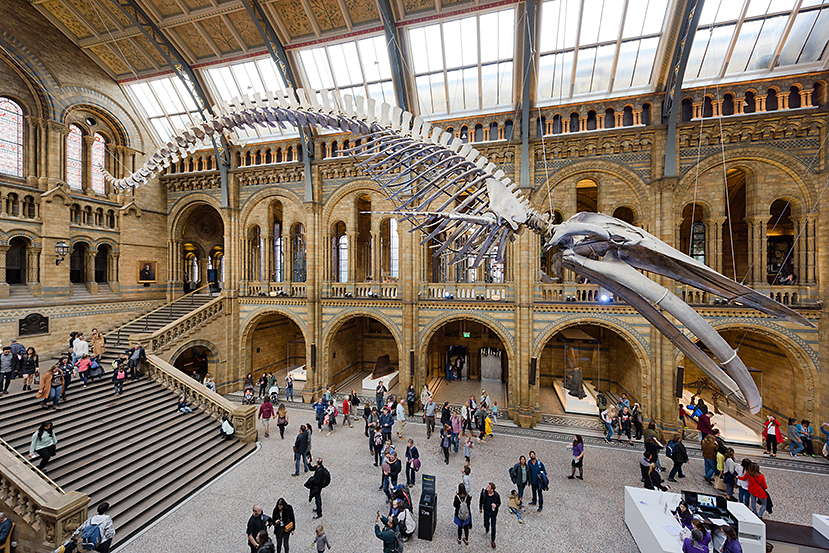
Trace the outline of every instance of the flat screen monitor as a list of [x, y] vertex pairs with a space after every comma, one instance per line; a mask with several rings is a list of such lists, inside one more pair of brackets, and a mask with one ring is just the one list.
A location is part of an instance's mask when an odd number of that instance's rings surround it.
[[697, 501], [699, 506], [705, 508], [717, 509], [717, 500], [716, 496], [706, 495], [702, 494], [698, 494]]

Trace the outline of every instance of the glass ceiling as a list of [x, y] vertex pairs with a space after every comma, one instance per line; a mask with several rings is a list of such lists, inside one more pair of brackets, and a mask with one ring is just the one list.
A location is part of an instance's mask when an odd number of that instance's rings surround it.
[[690, 54], [685, 77], [686, 82], [711, 80], [716, 81], [724, 77], [729, 81], [757, 78], [758, 74], [787, 68], [799, 71], [822, 67], [829, 39], [829, 0], [706, 0]]
[[408, 34], [419, 112], [423, 114], [437, 115], [497, 107], [512, 107], [512, 100], [516, 16], [514, 8], [408, 29]]
[[657, 53], [666, 18], [669, 0], [549, 0], [542, 4], [540, 17], [537, 101], [542, 105], [557, 103], [579, 96], [610, 93], [640, 88], [649, 88], [652, 82]]
[[197, 106], [184, 85], [177, 76], [160, 78], [140, 83], [127, 85], [127, 89], [159, 138], [165, 143], [175, 135], [175, 131], [183, 129], [191, 124], [201, 121]]

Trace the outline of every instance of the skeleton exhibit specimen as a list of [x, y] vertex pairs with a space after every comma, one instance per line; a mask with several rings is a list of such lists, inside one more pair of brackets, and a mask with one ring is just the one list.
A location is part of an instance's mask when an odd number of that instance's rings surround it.
[[[763, 406], [759, 391], [737, 352], [688, 304], [640, 271], [655, 273], [725, 299], [801, 325], [814, 326], [797, 312], [720, 274], [637, 227], [605, 214], [581, 212], [560, 224], [554, 224], [550, 217], [535, 210], [507, 176], [469, 144], [399, 108], [360, 97], [340, 96], [338, 92], [291, 90], [245, 97], [214, 107], [216, 116], [182, 131], [149, 158], [140, 169], [123, 180], [104, 174], [117, 190], [142, 185], [172, 163], [195, 151], [213, 137], [247, 127], [305, 127], [352, 132], [361, 144], [345, 152], [357, 159], [359, 168], [383, 189], [397, 208], [392, 213], [413, 223], [413, 231], [423, 231], [423, 244], [438, 243], [433, 255], [454, 251], [453, 262], [472, 258], [471, 269], [481, 264], [489, 255], [502, 262], [507, 245], [525, 228], [540, 235], [544, 249], [558, 248], [561, 265], [598, 284], [627, 302], [695, 363], [723, 392], [724, 397], [757, 413]], [[669, 314], [708, 347], [715, 361], [662, 313]]]

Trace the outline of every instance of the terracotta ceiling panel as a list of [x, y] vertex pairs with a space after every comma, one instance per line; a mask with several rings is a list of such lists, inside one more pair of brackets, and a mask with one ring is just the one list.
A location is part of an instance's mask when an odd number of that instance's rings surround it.
[[346, 27], [342, 13], [336, 0], [307, 0], [321, 31], [327, 31]]
[[231, 31], [222, 21], [220, 17], [216, 17], [207, 19], [201, 21], [202, 26], [220, 51], [225, 54], [237, 51], [241, 51], [241, 47], [235, 39]]
[[109, 67], [111, 71], [117, 75], [122, 75], [130, 73], [130, 72], [126, 65], [117, 57], [104, 45], [96, 45], [89, 48], [101, 61]]
[[421, 11], [428, 9], [434, 9], [435, 5], [433, 0], [404, 0], [404, 8], [406, 13], [408, 14]]
[[156, 64], [163, 68], [167, 68], [167, 62], [154, 46], [150, 42], [147, 38], [142, 35], [136, 35], [133, 39], [139, 44], [145, 53], [152, 57]]
[[209, 0], [182, 0], [185, 5], [192, 11], [193, 10], [210, 6], [211, 4]]
[[460, 4], [467, 3], [471, 0], [441, 0], [442, 7], [443, 6], [458, 5]]
[[74, 35], [79, 39], [88, 38], [92, 36], [91, 32], [65, 7], [59, 1], [52, 1], [41, 5], [54, 16]]
[[173, 27], [173, 29], [196, 57], [201, 58], [213, 57], [214, 53], [197, 29], [191, 24], [186, 24], [177, 27]]
[[174, 0], [150, 0], [153, 5], [157, 10], [163, 17], [168, 17], [176, 15], [179, 15], [183, 13]]
[[114, 5], [111, 1], [106, 1], [102, 2], [98, 2], [98, 6], [104, 5], [109, 15], [117, 20], [122, 27], [125, 28], [132, 26], [132, 24], [128, 18], [118, 9]]
[[264, 42], [261, 36], [258, 32], [253, 22], [246, 11], [238, 11], [227, 14], [228, 19], [242, 38], [248, 48], [263, 46]]
[[376, 5], [374, 0], [344, 0], [344, 2], [350, 15], [351, 19], [354, 24], [358, 24], [380, 19], [377, 12]]
[[313, 34], [313, 29], [303, 8], [299, 0], [278, 0], [273, 4], [276, 11], [283, 22], [292, 38], [297, 38]]
[[107, 19], [105, 13], [101, 13], [99, 9], [91, 4], [90, 0], [65, 0], [69, 3], [85, 18], [87, 23], [91, 25], [99, 34], [103, 34], [109, 31], [115, 31], [116, 29], [112, 23]]
[[117, 48], [127, 60], [131, 69], [137, 72], [153, 69], [152, 65], [145, 58], [134, 44], [128, 40], [117, 41]]

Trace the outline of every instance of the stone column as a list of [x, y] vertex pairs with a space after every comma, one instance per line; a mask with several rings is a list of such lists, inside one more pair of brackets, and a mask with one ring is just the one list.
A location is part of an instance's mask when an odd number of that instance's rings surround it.
[[642, 125], [642, 111], [640, 110], [634, 110], [633, 113], [633, 122], [634, 126], [638, 126]]
[[582, 132], [587, 130], [587, 116], [580, 116], [579, 119], [579, 131]]
[[[353, 231], [348, 231], [346, 235], [348, 239], [348, 253], [347, 282], [356, 282], [356, 271], [358, 251], [357, 242], [357, 233]], [[339, 238], [335, 236], [335, 240], [339, 241]], [[338, 278], [334, 279], [338, 281]]]
[[778, 101], [778, 105], [779, 109], [789, 109], [788, 102], [789, 92], [782, 91], [777, 94]]
[[6, 272], [7, 254], [10, 248], [9, 244], [0, 245], [0, 299], [8, 299], [10, 296], [10, 289], [8, 284], [6, 281]]
[[113, 293], [118, 294], [120, 293], [120, 282], [118, 276], [119, 270], [119, 254], [115, 253], [111, 253], [108, 255], [107, 276], [107, 281], [110, 288]]
[[745, 96], [737, 98], [734, 99], [735, 105], [735, 115], [743, 114], [744, 113], [745, 103]]
[[708, 266], [720, 273], [722, 272], [722, 227], [726, 219], [724, 216], [720, 218], [712, 218], [709, 220], [711, 229], [710, 236], [707, 235], [707, 247], [706, 254]]
[[37, 126], [37, 158], [36, 156], [37, 168], [38, 186], [44, 190], [48, 190], [47, 181], [47, 153], [48, 131], [47, 121], [41, 119], [36, 120]]
[[273, 266], [274, 238], [271, 230], [263, 241], [263, 246], [264, 250], [263, 255], [263, 265], [264, 281], [269, 282], [273, 281]]
[[82, 187], [84, 191], [94, 195], [92, 188], [92, 172], [93, 168], [91, 167], [92, 151], [92, 147], [94, 143], [94, 136], [85, 135], [83, 138], [83, 153], [82, 176]]
[[623, 127], [623, 121], [624, 113], [625, 112], [621, 111], [615, 113], [615, 127]]
[[65, 182], [66, 175], [65, 150], [65, 140], [68, 135], [69, 130], [67, 126], [55, 121], [49, 121], [47, 122], [48, 128], [48, 144], [47, 148], [48, 156], [46, 161], [47, 165], [46, 175], [47, 175], [48, 188], [52, 188], [59, 182]]
[[809, 219], [806, 224], [807, 235], [806, 240], [806, 283], [813, 286], [816, 282], [816, 243], [815, 239], [816, 235], [816, 223], [814, 219]]
[[98, 286], [95, 280], [95, 260], [97, 251], [90, 248], [86, 253], [84, 283], [90, 294], [97, 294], [98, 290]]
[[756, 105], [756, 112], [766, 112], [766, 103], [767, 95], [755, 95]]
[[811, 97], [813, 93], [813, 89], [803, 89], [800, 91], [801, 99], [801, 107], [812, 107], [812, 102]]
[[722, 109], [723, 101], [721, 98], [720, 100], [716, 100], [712, 102], [713, 116], [716, 117], [722, 116]]
[[371, 247], [372, 269], [371, 275], [373, 282], [378, 283], [382, 282], [382, 265], [380, 242], [381, 237], [379, 231], [372, 230], [371, 235]]
[[31, 186], [37, 186], [37, 161], [36, 144], [37, 126], [36, 119], [30, 116], [24, 116], [25, 123], [24, 148], [24, 160], [23, 175], [27, 180], [27, 184]]

